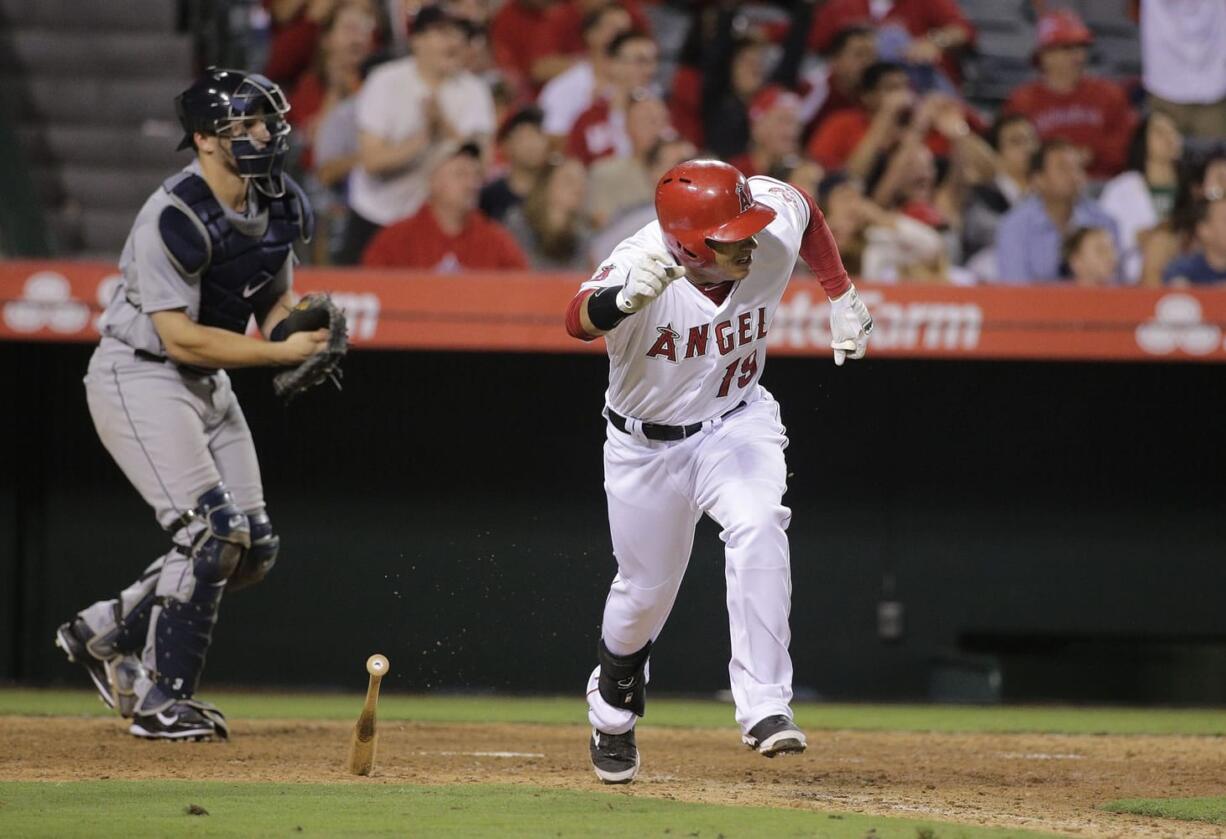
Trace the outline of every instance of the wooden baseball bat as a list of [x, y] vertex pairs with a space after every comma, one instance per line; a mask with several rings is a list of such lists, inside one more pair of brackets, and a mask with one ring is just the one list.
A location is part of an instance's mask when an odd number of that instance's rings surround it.
[[349, 772], [358, 775], [369, 775], [373, 769], [377, 744], [376, 713], [380, 682], [389, 669], [388, 659], [379, 653], [369, 657], [366, 663], [366, 668], [369, 675], [369, 682], [362, 710], [354, 728], [349, 757]]

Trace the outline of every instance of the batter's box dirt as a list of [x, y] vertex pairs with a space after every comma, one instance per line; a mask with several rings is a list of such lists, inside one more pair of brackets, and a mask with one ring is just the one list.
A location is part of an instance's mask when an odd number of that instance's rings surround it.
[[633, 786], [602, 788], [588, 765], [586, 727], [568, 726], [380, 723], [379, 759], [372, 778], [354, 778], [344, 769], [352, 723], [232, 720], [233, 739], [227, 743], [141, 742], [127, 735], [118, 719], [6, 717], [0, 722], [0, 780], [172, 779], [387, 784], [516, 783], [683, 801], [844, 811], [1042, 830], [1082, 837], [1224, 837], [1226, 830], [1217, 826], [1110, 813], [1097, 809], [1104, 802], [1126, 798], [1219, 796], [1226, 773], [1226, 741], [1211, 737], [1007, 735], [809, 731], [809, 750], [802, 755], [768, 761], [744, 748], [734, 730], [656, 728], [644, 723], [638, 736], [644, 769]]

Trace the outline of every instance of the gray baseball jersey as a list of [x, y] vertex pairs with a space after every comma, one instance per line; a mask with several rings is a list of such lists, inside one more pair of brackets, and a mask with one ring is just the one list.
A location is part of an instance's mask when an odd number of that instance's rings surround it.
[[[201, 291], [199, 278], [185, 275], [176, 265], [166, 248], [158, 227], [158, 220], [163, 210], [177, 201], [163, 188], [159, 187], [142, 206], [123, 248], [119, 265], [123, 278], [101, 319], [100, 330], [105, 337], [113, 338], [133, 348], [164, 357], [165, 350], [149, 315], [156, 312], [183, 309], [191, 320], [198, 320]], [[227, 221], [236, 230], [250, 236], [259, 236], [267, 224], [267, 212], [256, 199], [255, 189], [250, 186], [246, 214], [238, 214], [222, 203], [221, 207]], [[292, 287], [294, 256], [290, 255], [270, 284], [275, 299]], [[198, 162], [194, 161], [182, 171], [198, 175], [202, 174]]]

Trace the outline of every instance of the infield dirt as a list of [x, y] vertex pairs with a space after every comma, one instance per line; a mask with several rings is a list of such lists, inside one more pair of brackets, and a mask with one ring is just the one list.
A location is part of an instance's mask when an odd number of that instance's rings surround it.
[[1096, 809], [1105, 802], [1121, 798], [1219, 796], [1226, 776], [1226, 741], [1216, 737], [1027, 735], [811, 731], [806, 754], [768, 761], [744, 748], [732, 730], [641, 727], [638, 738], [644, 766], [638, 780], [629, 787], [602, 787], [591, 772], [587, 756], [588, 729], [574, 726], [416, 724], [397, 721], [380, 722], [378, 760], [373, 777], [356, 779], [344, 770], [352, 723], [284, 720], [233, 721], [230, 743], [154, 743], [133, 739], [118, 719], [7, 716], [0, 720], [0, 780], [193, 779], [244, 781], [399, 784], [508, 783], [707, 803], [804, 808], [1032, 829], [1088, 837], [1224, 837], [1225, 827], [1109, 813]]

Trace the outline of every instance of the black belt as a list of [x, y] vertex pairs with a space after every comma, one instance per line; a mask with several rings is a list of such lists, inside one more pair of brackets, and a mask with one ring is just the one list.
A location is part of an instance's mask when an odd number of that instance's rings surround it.
[[190, 375], [204, 377], [210, 376], [217, 372], [216, 370], [173, 363], [169, 358], [161, 356], [143, 349], [135, 349], [134, 353], [137, 358], [146, 361], [165, 364], [169, 363], [181, 372]]
[[[644, 437], [651, 440], [660, 441], [675, 441], [685, 439], [701, 431], [705, 424], [700, 422], [684, 426], [679, 426], [649, 423], [641, 423], [641, 429]], [[623, 433], [627, 433], [627, 419], [608, 408], [607, 415], [613, 426]], [[744, 407], [747, 403], [743, 401], [720, 416], [719, 419], [724, 419]]]

